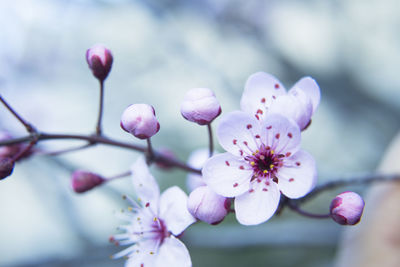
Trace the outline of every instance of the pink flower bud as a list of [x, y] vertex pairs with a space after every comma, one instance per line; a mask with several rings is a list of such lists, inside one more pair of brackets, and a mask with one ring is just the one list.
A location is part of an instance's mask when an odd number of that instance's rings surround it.
[[97, 186], [101, 184], [106, 180], [97, 174], [85, 171], [77, 170], [72, 174], [71, 185], [73, 190], [77, 193], [82, 193], [92, 189]]
[[184, 118], [192, 122], [198, 123], [200, 125], [206, 125], [212, 122], [221, 112], [221, 108], [219, 103], [214, 94], [210, 89], [206, 88], [193, 88], [187, 92], [181, 105], [181, 113]]
[[339, 224], [344, 225], [354, 225], [359, 222], [362, 215], [365, 204], [361, 196], [354, 192], [346, 191], [336, 196], [332, 201], [330, 207], [330, 214], [333, 220]]
[[11, 158], [7, 157], [1, 157], [0, 160], [0, 180], [5, 178], [11, 175], [13, 171], [14, 167], [14, 162]]
[[90, 69], [91, 69], [94, 76], [101, 81], [104, 81], [108, 75], [111, 69], [113, 61], [113, 57], [112, 56], [111, 51], [104, 46], [100, 44], [96, 44], [87, 50], [86, 55], [86, 59]]
[[187, 206], [190, 213], [196, 218], [200, 220], [214, 225], [220, 223], [225, 217], [228, 213], [230, 206], [230, 199], [224, 197], [217, 194], [213, 191], [207, 186], [202, 186], [195, 189], [189, 196]]
[[122, 115], [120, 124], [123, 130], [130, 133], [136, 137], [140, 139], [146, 139], [151, 137], [157, 133], [160, 129], [160, 125], [155, 115], [155, 112], [153, 107], [149, 105], [145, 104], [134, 104], [126, 108]]
[[[5, 146], [1, 146], [0, 149], [0, 157], [8, 157], [12, 158], [15, 155], [21, 150], [23, 145], [21, 144], [15, 144], [13, 145]], [[4, 131], [0, 131], [0, 141], [5, 141], [9, 140], [13, 138], [9, 133]]]

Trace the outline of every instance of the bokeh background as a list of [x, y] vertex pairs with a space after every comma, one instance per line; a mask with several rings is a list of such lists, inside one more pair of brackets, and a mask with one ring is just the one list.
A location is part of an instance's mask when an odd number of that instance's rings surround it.
[[[27, 119], [44, 132], [92, 133], [97, 116], [98, 84], [89, 71], [84, 57], [86, 49], [96, 43], [106, 44], [114, 54], [114, 65], [106, 84], [104, 124], [105, 134], [131, 143], [141, 143], [119, 129], [119, 117], [127, 105], [134, 103], [149, 103], [155, 107], [162, 129], [153, 139], [155, 148], [168, 147], [181, 159], [186, 160], [191, 151], [207, 146], [207, 129], [186, 121], [180, 116], [179, 107], [185, 91], [193, 87], [208, 87], [214, 90], [225, 113], [239, 108], [239, 102], [247, 76], [258, 71], [268, 72], [278, 77], [288, 88], [303, 76], [310, 75], [321, 85], [322, 101], [311, 126], [303, 135], [303, 147], [314, 155], [318, 164], [319, 182], [371, 172], [377, 167], [385, 149], [399, 128], [400, 106], [400, 11], [397, 0], [330, 0], [291, 0], [102, 0], [0, 0], [0, 93]], [[129, 178], [116, 181], [84, 195], [76, 195], [70, 190], [69, 178], [72, 171], [79, 168], [97, 172], [107, 176], [126, 171], [138, 156], [135, 152], [103, 146], [98, 146], [87, 150], [55, 157], [37, 156], [17, 165], [12, 176], [0, 183], [0, 266], [123, 266], [123, 260], [110, 260], [109, 256], [120, 250], [108, 243], [108, 237], [117, 232], [116, 227], [121, 223], [114, 215], [128, 205], [121, 200], [121, 194], [134, 194]], [[334, 266], [339, 241], [343, 228], [328, 220], [319, 221], [304, 218], [285, 210], [282, 215], [259, 226], [245, 227], [238, 224], [232, 215], [218, 226], [197, 225], [185, 231], [184, 240], [190, 251], [194, 266]], [[153, 167], [154, 173], [163, 189], [176, 183], [185, 188], [186, 172], [180, 171], [163, 172]], [[0, 106], [0, 128], [20, 137], [26, 134], [21, 126], [4, 108]], [[338, 191], [331, 191], [322, 195], [305, 206], [308, 210], [323, 213], [327, 211], [330, 200]], [[40, 143], [42, 150], [53, 150], [79, 144], [75, 142], [48, 142]], [[356, 192], [363, 192], [365, 187], [355, 187]]]

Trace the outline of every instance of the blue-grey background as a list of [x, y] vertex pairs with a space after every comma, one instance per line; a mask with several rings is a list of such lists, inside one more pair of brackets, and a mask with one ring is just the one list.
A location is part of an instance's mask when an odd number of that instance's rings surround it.
[[[127, 105], [134, 103], [149, 103], [155, 107], [161, 126], [160, 132], [153, 139], [154, 147], [169, 147], [184, 161], [193, 150], [207, 145], [206, 128], [189, 123], [180, 116], [179, 107], [185, 91], [193, 87], [208, 87], [215, 91], [224, 113], [239, 108], [239, 101], [247, 76], [258, 71], [269, 72], [278, 77], [288, 88], [304, 75], [312, 76], [321, 86], [322, 101], [311, 126], [303, 135], [303, 147], [316, 157], [320, 181], [374, 171], [387, 145], [399, 128], [400, 100], [400, 13], [397, 0], [268, 1], [256, 0], [176, 0], [18, 0], [14, 1], [0, 0], [0, 92], [24, 117], [43, 131], [92, 134], [96, 120], [98, 100], [98, 83], [91, 75], [84, 57], [86, 49], [96, 43], [106, 44], [113, 52], [114, 64], [106, 84], [104, 124], [105, 134], [128, 142], [141, 143], [119, 129], [119, 117]], [[18, 164], [13, 175], [0, 183], [0, 266], [123, 266], [123, 260], [115, 261], [109, 259], [109, 255], [121, 250], [106, 242], [120, 222], [113, 214], [127, 205], [121, 199], [121, 194], [134, 194], [129, 179], [120, 180], [83, 195], [75, 195], [69, 188], [69, 174], [78, 167], [108, 176], [127, 170], [139, 154], [110, 147], [99, 146], [85, 151], [54, 157], [39, 156]], [[220, 226], [197, 225], [187, 230], [183, 238], [189, 249], [195, 266], [332, 266], [342, 228], [330, 221], [316, 221], [285, 211], [281, 216], [256, 227], [240, 226], [231, 214]], [[185, 173], [181, 171], [162, 172], [154, 168], [154, 173], [163, 189], [174, 184], [185, 186]], [[21, 126], [4, 108], [0, 107], [0, 127], [20, 137], [26, 134]], [[324, 194], [305, 207], [310, 211], [325, 212], [336, 191]], [[51, 150], [63, 148], [78, 142], [41, 142], [41, 148]], [[356, 187], [359, 193], [364, 188]]]

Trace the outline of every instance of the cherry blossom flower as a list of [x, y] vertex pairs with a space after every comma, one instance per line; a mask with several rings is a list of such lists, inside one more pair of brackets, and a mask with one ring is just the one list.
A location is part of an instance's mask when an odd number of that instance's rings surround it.
[[222, 118], [217, 132], [217, 136], [220, 144], [228, 152], [216, 155], [211, 158], [206, 162], [202, 171], [203, 178], [206, 182], [217, 194], [227, 197], [235, 197], [234, 205], [236, 217], [241, 224], [248, 225], [255, 225], [266, 221], [273, 215], [278, 206], [281, 193], [290, 198], [299, 198], [310, 192], [315, 185], [317, 175], [315, 162], [312, 156], [305, 151], [300, 149], [301, 133], [297, 124], [290, 119], [278, 114], [271, 114], [259, 120], [247, 113], [239, 111], [235, 111]]
[[160, 196], [159, 188], [157, 183], [146, 165], [144, 157], [141, 157], [132, 167], [132, 179], [138, 198], [138, 203], [132, 199], [127, 197], [132, 206], [128, 208], [128, 212], [120, 214], [130, 224], [119, 227], [124, 233], [112, 236], [109, 240], [119, 245], [132, 245], [111, 257], [119, 258], [124, 256], [127, 260], [125, 266], [132, 267], [143, 267], [150, 266], [154, 267], [169, 266], [173, 266], [182, 267], [191, 266], [191, 261], [189, 253], [186, 247], [177, 237], [191, 224], [196, 221], [188, 211], [186, 206], [187, 200], [187, 195], [179, 188], [175, 186], [168, 189]]
[[259, 72], [250, 76], [247, 80], [240, 104], [242, 110], [254, 115], [259, 121], [267, 114], [274, 113], [278, 113], [294, 120], [299, 126], [301, 130], [305, 129], [311, 121], [311, 118], [318, 106], [320, 101], [320, 90], [318, 84], [310, 77], [304, 77], [301, 79], [287, 92], [281, 83], [272, 75], [263, 72]]

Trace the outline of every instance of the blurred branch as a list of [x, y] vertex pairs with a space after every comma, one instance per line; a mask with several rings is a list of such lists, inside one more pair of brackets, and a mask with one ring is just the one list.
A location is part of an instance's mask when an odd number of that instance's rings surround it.
[[[66, 139], [81, 140], [85, 140], [93, 144], [101, 144], [108, 145], [116, 147], [124, 148], [137, 151], [144, 153], [147, 151], [147, 147], [119, 141], [102, 136], [65, 134], [55, 134], [41, 133], [37, 132], [27, 136], [19, 138], [11, 139], [0, 142], [0, 147], [3, 146], [28, 142], [35, 140], [38, 142], [46, 140], [59, 140]], [[166, 165], [182, 169], [183, 170], [196, 173], [201, 174], [200, 170], [193, 168], [182, 162], [173, 158], [168, 157], [154, 151], [154, 162], [162, 163]]]

